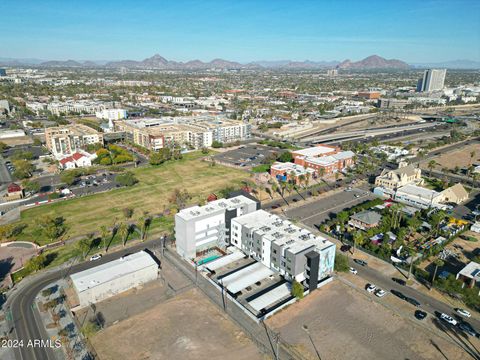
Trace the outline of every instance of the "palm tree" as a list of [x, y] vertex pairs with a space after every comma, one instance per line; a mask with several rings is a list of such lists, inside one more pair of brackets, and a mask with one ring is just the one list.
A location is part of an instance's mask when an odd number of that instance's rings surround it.
[[474, 158], [476, 154], [475, 150], [474, 150], [470, 152], [470, 156], [469, 167], [472, 163], [473, 159]]
[[305, 175], [305, 187], [308, 188], [310, 180], [310, 177], [311, 175], [308, 171]]
[[118, 229], [118, 232], [122, 240], [124, 248], [126, 245], [126, 243], [130, 230], [128, 225], [124, 223], [121, 223]]
[[410, 277], [412, 271], [414, 259], [413, 258], [415, 254], [415, 250], [410, 246], [408, 246], [407, 249], [407, 251], [410, 257], [410, 263], [409, 270], [407, 278], [407, 280], [411, 278]]
[[103, 246], [106, 251], [106, 239], [110, 232], [109, 231], [107, 227], [108, 226], [102, 225], [100, 228], [102, 243], [103, 241]]
[[356, 247], [356, 245], [361, 243], [363, 241], [364, 237], [362, 232], [360, 231], [356, 231], [353, 235], [353, 250], [352, 254], [354, 254]]
[[306, 179], [305, 175], [303, 174], [298, 177], [299, 185], [301, 186], [305, 183]]
[[427, 165], [428, 170], [429, 168], [429, 173], [430, 177], [432, 176], [432, 172], [435, 167], [437, 164], [435, 160], [430, 160]]
[[433, 287], [434, 283], [435, 280], [438, 267], [440, 267], [444, 266], [444, 261], [438, 258], [434, 261], [435, 267], [435, 268], [432, 280], [432, 286], [430, 287], [430, 291]]

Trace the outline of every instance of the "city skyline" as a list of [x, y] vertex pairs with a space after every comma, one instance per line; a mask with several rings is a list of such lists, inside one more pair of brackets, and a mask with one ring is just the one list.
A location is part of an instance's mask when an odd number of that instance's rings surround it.
[[410, 1], [399, 6], [393, 3], [370, 2], [368, 7], [356, 2], [314, 3], [302, 1], [293, 5], [286, 1], [255, 3], [248, 1], [240, 3], [183, 1], [179, 4], [144, 2], [139, 5], [129, 1], [120, 3], [109, 1], [98, 3], [87, 1], [81, 9], [70, 4], [47, 1], [40, 5], [30, 1], [19, 4], [8, 2], [0, 5], [0, 9], [5, 15], [0, 26], [4, 39], [0, 58], [36, 58], [48, 60], [141, 60], [157, 53], [176, 61], [200, 60], [205, 61], [220, 58], [241, 62], [286, 60], [341, 61], [348, 59], [355, 61], [374, 54], [390, 59], [398, 59], [411, 63], [420, 63], [461, 59], [480, 61], [480, 48], [471, 44], [480, 44], [480, 24], [475, 16], [480, 8], [480, 4], [468, 0], [459, 2], [429, 1], [420, 4]]

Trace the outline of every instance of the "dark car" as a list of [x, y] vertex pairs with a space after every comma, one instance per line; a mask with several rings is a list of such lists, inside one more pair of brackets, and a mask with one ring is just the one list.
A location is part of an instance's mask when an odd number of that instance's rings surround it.
[[353, 261], [358, 264], [362, 266], [366, 266], [369, 264], [366, 261], [358, 259], [354, 259]]
[[427, 317], [427, 313], [423, 311], [419, 310], [416, 310], [414, 314], [415, 318], [419, 320], [422, 320], [426, 318]]
[[399, 291], [393, 289], [392, 288], [391, 293], [403, 300], [406, 300], [407, 297], [402, 293]]
[[419, 307], [421, 305], [417, 300], [413, 298], [407, 297], [405, 300], [411, 304], [417, 307]]
[[459, 325], [459, 327], [462, 331], [471, 336], [478, 336], [478, 334], [469, 323], [465, 322], [461, 322]]
[[349, 251], [351, 249], [351, 245], [345, 244], [341, 246], [340, 250], [343, 252]]
[[404, 286], [406, 285], [406, 281], [402, 279], [396, 278], [392, 278], [392, 282], [393, 281], [399, 284]]

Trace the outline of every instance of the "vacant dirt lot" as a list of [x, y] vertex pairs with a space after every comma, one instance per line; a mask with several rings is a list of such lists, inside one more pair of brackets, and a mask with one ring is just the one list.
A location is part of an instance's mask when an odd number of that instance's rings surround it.
[[105, 360], [130, 359], [193, 359], [197, 360], [206, 359], [227, 359], [231, 360], [242, 359], [250, 360], [263, 358], [254, 345], [244, 334], [241, 330], [225, 317], [223, 313], [206, 299], [203, 294], [196, 289], [192, 289], [145, 312], [118, 323], [109, 327], [95, 336], [92, 341], [100, 359]]
[[[381, 305], [371, 301], [339, 281], [335, 281], [276, 315], [267, 321], [268, 325], [280, 332], [283, 339], [290, 344], [300, 353], [307, 358], [316, 359], [315, 346], [321, 359], [354, 359], [358, 360], [383, 359], [470, 359], [469, 355], [445, 340], [386, 309]], [[307, 326], [313, 342], [302, 328], [303, 324]]]
[[[480, 144], [475, 143], [441, 155], [433, 159], [439, 164], [435, 168], [439, 170], [443, 168], [453, 169], [457, 166], [461, 168], [467, 167], [471, 164], [480, 163]], [[422, 168], [428, 165], [428, 161], [422, 162]], [[473, 150], [475, 154], [472, 160], [470, 155]]]

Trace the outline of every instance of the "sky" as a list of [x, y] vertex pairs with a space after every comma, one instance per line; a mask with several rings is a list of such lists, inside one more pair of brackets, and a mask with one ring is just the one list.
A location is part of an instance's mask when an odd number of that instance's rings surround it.
[[198, 1], [176, 0], [170, 1], [130, 0], [0, 0], [0, 58], [35, 58], [53, 60], [119, 60], [124, 59], [141, 60], [157, 53], [170, 60], [185, 61], [196, 59], [207, 61], [218, 58], [242, 62], [261, 60], [359, 60], [372, 54], [416, 63], [466, 59], [480, 61], [480, 1], [476, 0], [368, 0], [289, 0], [202, 0]]

